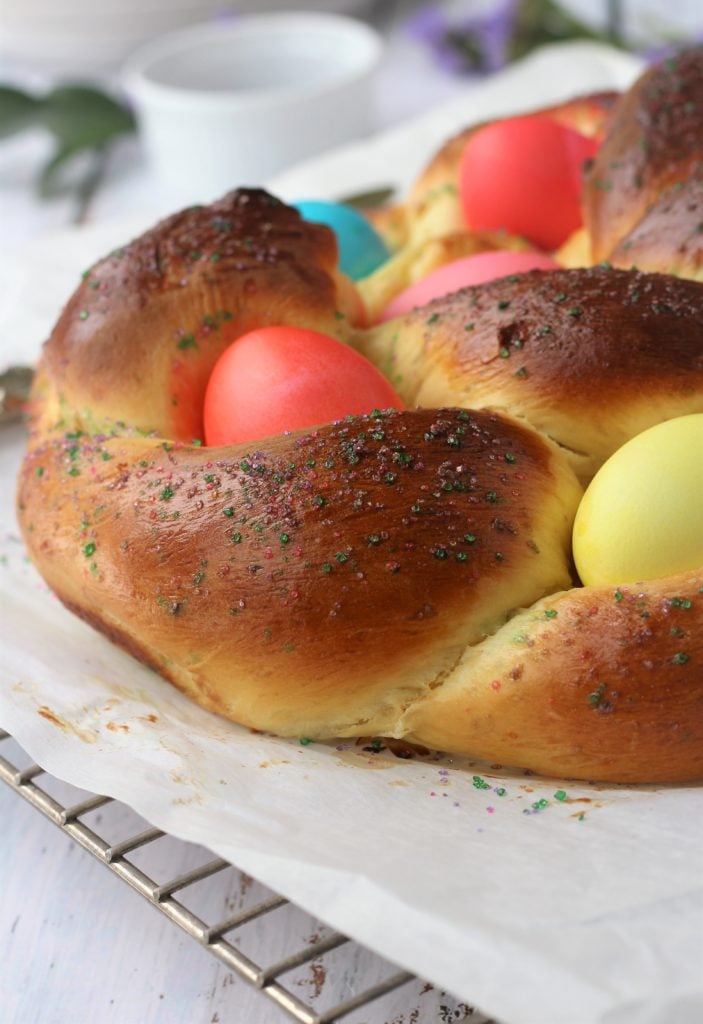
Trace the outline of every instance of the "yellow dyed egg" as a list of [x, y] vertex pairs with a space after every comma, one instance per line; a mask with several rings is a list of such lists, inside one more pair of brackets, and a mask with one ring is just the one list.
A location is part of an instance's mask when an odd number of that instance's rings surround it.
[[613, 454], [592, 480], [578, 509], [573, 529], [573, 553], [579, 575], [585, 585], [607, 585], [652, 579], [703, 566], [703, 414], [693, 414], [661, 423], [634, 437]]

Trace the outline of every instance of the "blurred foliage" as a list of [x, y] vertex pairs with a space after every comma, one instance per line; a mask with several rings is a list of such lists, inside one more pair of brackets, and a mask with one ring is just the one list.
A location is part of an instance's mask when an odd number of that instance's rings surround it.
[[619, 29], [618, 5], [610, 3], [609, 8], [609, 23], [605, 31], [599, 31], [587, 25], [551, 0], [523, 0], [517, 6], [514, 23], [508, 46], [507, 59], [511, 61], [520, 58], [538, 46], [571, 40], [590, 40], [606, 42], [616, 45], [622, 45]]
[[91, 161], [78, 181], [69, 179], [67, 172], [77, 157], [86, 155], [101, 156], [116, 137], [135, 131], [135, 123], [132, 113], [101, 90], [85, 85], [67, 85], [56, 87], [43, 96], [35, 96], [13, 87], [0, 85], [0, 140], [31, 128], [44, 128], [54, 136], [55, 146], [53, 154], [40, 170], [37, 181], [38, 190], [42, 196], [49, 197], [74, 192], [80, 193], [88, 187], [96, 173]]

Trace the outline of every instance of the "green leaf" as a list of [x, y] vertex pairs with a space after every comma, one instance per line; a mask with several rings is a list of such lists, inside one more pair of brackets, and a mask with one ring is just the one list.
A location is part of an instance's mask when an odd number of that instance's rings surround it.
[[593, 29], [552, 0], [524, 0], [518, 7], [515, 28], [510, 42], [508, 56], [510, 61], [518, 59], [537, 47], [542, 45], [576, 39], [615, 42], [612, 32]]
[[36, 121], [41, 107], [41, 102], [30, 95], [18, 89], [7, 86], [0, 86], [0, 138], [6, 138], [26, 128]]
[[62, 186], [61, 176], [67, 165], [75, 156], [84, 150], [59, 147], [52, 157], [41, 169], [37, 184], [39, 193], [42, 198], [54, 198], [62, 194], [66, 190]]
[[118, 135], [135, 131], [135, 122], [131, 113], [114, 100], [102, 92], [89, 86], [63, 86], [55, 89], [46, 96], [42, 109], [42, 121], [57, 137], [61, 153], [74, 153], [81, 150], [101, 147]]
[[385, 186], [372, 190], [347, 196], [339, 200], [339, 202], [360, 210], [371, 208], [382, 205], [389, 201], [392, 197], [395, 191], [394, 186]]

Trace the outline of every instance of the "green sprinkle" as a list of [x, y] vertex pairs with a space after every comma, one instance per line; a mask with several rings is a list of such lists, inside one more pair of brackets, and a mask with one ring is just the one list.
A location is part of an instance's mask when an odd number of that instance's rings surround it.
[[685, 652], [681, 651], [676, 653], [672, 658], [672, 663], [678, 665], [685, 665], [689, 660], [689, 655]]
[[302, 746], [306, 746], [310, 745], [312, 742], [311, 738], [305, 737], [301, 737], [299, 741], [300, 745]]
[[232, 543], [237, 544], [241, 542], [242, 538], [242, 534], [240, 532], [236, 532], [232, 534]]
[[558, 614], [557, 610], [553, 609], [546, 609], [544, 614], [546, 619], [552, 619], [556, 618]]
[[466, 543], [471, 544], [475, 543], [476, 539], [476, 535], [470, 533], [466, 533], [463, 538]]
[[195, 337], [191, 332], [182, 336], [177, 343], [177, 347], [181, 350], [185, 350], [190, 348], [197, 349], [198, 347]]
[[583, 311], [580, 307], [573, 307], [568, 310], [568, 315], [574, 318], [577, 318], [583, 315]]
[[553, 795], [554, 799], [560, 802], [563, 802], [567, 800], [567, 795], [566, 791], [562, 790], [557, 790]]
[[432, 325], [438, 321], [440, 317], [438, 313], [433, 313], [426, 321], [427, 325]]
[[313, 502], [317, 507], [324, 507], [327, 503], [326, 499], [323, 495], [318, 495], [314, 497]]
[[160, 495], [160, 500], [164, 501], [169, 500], [174, 496], [174, 492], [171, 486], [167, 485], [163, 490]]
[[442, 547], [435, 548], [433, 553], [435, 558], [441, 560], [446, 559], [448, 554], [446, 549]]
[[486, 498], [490, 503], [494, 504], [498, 502], [498, 495], [496, 491], [488, 491], [486, 494]]
[[623, 595], [622, 593], [619, 589], [614, 592], [614, 598], [616, 602], [621, 602], [623, 599]]
[[322, 572], [326, 574], [330, 574], [332, 571], [332, 565], [329, 563], [323, 563], [321, 567]]
[[43, 476], [44, 472], [44, 467], [40, 466], [36, 468], [36, 476], [39, 477]]
[[281, 544], [285, 545], [289, 543], [290, 542], [290, 538], [289, 534], [285, 533], [282, 533], [279, 538]]
[[473, 786], [480, 790], [485, 790], [490, 789], [490, 784], [484, 780], [481, 776], [477, 775], [473, 775]]
[[528, 373], [527, 369], [523, 366], [518, 369], [515, 373], [514, 376], [518, 378], [523, 378], [527, 377]]
[[455, 555], [455, 559], [458, 561], [463, 562], [467, 560], [468, 558], [467, 554], [464, 552], [457, 552]]
[[500, 358], [506, 359], [510, 357], [510, 352], [508, 348], [502, 347], [499, 350], [499, 354]]
[[77, 466], [72, 466], [68, 471], [68, 475], [75, 476], [80, 475], [80, 471]]
[[499, 310], [503, 310], [509, 307], [511, 301], [503, 299], [498, 302], [497, 307]]
[[86, 310], [81, 310], [78, 315], [80, 320], [83, 321], [87, 320], [89, 316], [89, 312]]
[[473, 331], [475, 327], [475, 325], [472, 321], [464, 325], [464, 330], [469, 331]]
[[381, 538], [379, 534], [372, 534], [367, 536], [368, 543], [371, 545], [379, 545], [381, 542]]
[[600, 706], [605, 692], [606, 687], [606, 683], [600, 683], [597, 689], [589, 694], [587, 698], [587, 702], [591, 708], [596, 709]]
[[511, 463], [512, 464], [516, 462], [516, 456], [512, 453], [509, 452], [505, 454], [504, 458], [507, 463]]
[[223, 509], [223, 515], [226, 517], [233, 517], [235, 513], [234, 507], [230, 506]]
[[96, 544], [93, 542], [88, 542], [83, 548], [83, 553], [85, 557], [91, 557], [95, 553], [96, 549]]
[[495, 793], [500, 797], [502, 797], [506, 794], [507, 790], [503, 787], [499, 787], [495, 789]]
[[545, 798], [541, 798], [532, 804], [532, 808], [535, 810], [540, 810], [544, 809], [549, 806], [549, 802]]
[[335, 554], [335, 559], [341, 564], [345, 563], [349, 560], [349, 556], [346, 552], [340, 551]]

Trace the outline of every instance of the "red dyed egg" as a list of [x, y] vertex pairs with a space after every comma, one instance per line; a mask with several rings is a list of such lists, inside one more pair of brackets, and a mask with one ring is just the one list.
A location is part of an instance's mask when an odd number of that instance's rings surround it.
[[204, 405], [205, 440], [207, 445], [222, 445], [253, 440], [300, 428], [310, 427], [342, 418], [347, 415], [368, 413], [377, 408], [404, 407], [391, 385], [368, 360], [342, 342], [316, 331], [284, 326], [257, 329], [241, 337], [226, 349], [214, 367], [207, 386]]
[[478, 130], [467, 142], [460, 161], [459, 183], [462, 206], [467, 225], [473, 230], [504, 230], [528, 239], [534, 244], [550, 251], [559, 247], [582, 222], [580, 203], [582, 166], [597, 150], [597, 142], [545, 116], [535, 115], [502, 120]]

